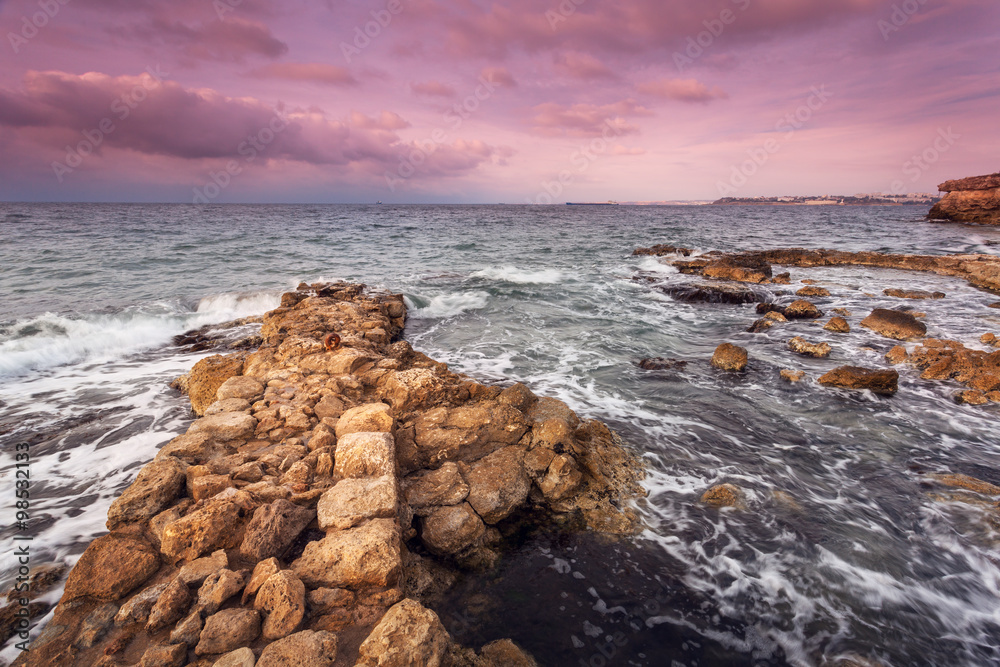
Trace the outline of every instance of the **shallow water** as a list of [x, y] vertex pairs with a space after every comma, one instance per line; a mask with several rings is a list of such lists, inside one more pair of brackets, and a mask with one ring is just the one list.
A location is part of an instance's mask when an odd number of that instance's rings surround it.
[[[264, 312], [299, 281], [346, 279], [403, 292], [411, 309], [405, 337], [417, 348], [485, 382], [524, 382], [538, 393], [560, 397], [584, 416], [605, 420], [645, 455], [649, 496], [638, 504], [647, 529], [632, 543], [612, 545], [588, 536], [537, 535], [523, 540], [497, 573], [463, 582], [441, 610], [448, 626], [470, 644], [511, 635], [546, 664], [643, 665], [814, 664], [852, 653], [894, 665], [976, 665], [1000, 662], [1000, 570], [995, 553], [999, 534], [982, 507], [932, 499], [926, 474], [952, 470], [1000, 483], [999, 406], [957, 407], [950, 398], [957, 386], [925, 382], [904, 369], [899, 394], [889, 399], [825, 389], [810, 381], [794, 387], [777, 379], [780, 368], [800, 368], [813, 378], [838, 364], [878, 365], [892, 343], [856, 326], [872, 308], [908, 306], [925, 312], [929, 333], [977, 346], [982, 332], [1000, 333], [1000, 312], [984, 306], [998, 299], [951, 278], [876, 269], [791, 269], [793, 282], [815, 278], [834, 296], [815, 300], [823, 310], [849, 308], [853, 333], [838, 336], [804, 321], [749, 335], [754, 306], [679, 303], [635, 275], [671, 285], [691, 280], [652, 258], [630, 256], [633, 248], [666, 242], [704, 251], [797, 246], [926, 253], [997, 252], [1000, 229], [925, 223], [915, 208], [223, 206], [19, 205], [0, 205], [0, 445], [4, 464], [0, 485], [9, 486], [12, 444], [32, 441], [34, 562], [72, 561], [102, 529], [108, 505], [158, 447], [189, 424], [188, 405], [165, 385], [200, 358], [170, 345], [171, 337], [191, 328]], [[720, 374], [707, 364], [715, 347], [726, 340], [749, 348], [752, 367], [739, 378]], [[722, 481], [738, 484], [747, 494], [746, 510], [712, 510], [696, 502], [705, 489]], [[836, 349], [827, 361], [797, 357], [784, 347], [793, 334], [831, 342]], [[945, 300], [904, 302], [880, 296], [886, 286], [946, 291]], [[652, 355], [689, 361], [681, 371], [646, 372], [634, 363]], [[0, 580], [9, 581], [13, 564], [0, 559]]]

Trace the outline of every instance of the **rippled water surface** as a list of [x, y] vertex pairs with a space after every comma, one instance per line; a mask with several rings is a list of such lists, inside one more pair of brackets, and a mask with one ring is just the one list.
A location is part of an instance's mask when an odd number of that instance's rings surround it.
[[[979, 665], [1000, 663], [1000, 525], [986, 498], [962, 503], [932, 483], [931, 473], [962, 472], [1000, 484], [999, 406], [959, 407], [950, 398], [959, 386], [926, 382], [904, 368], [896, 397], [883, 398], [822, 388], [813, 379], [792, 387], [778, 378], [780, 368], [803, 369], [811, 378], [845, 363], [878, 367], [892, 343], [856, 326], [872, 308], [905, 306], [925, 312], [929, 334], [978, 346], [981, 333], [1000, 333], [1000, 310], [985, 307], [998, 299], [955, 279], [872, 268], [791, 269], [793, 285], [773, 298], [787, 301], [801, 279], [815, 279], [833, 294], [815, 301], [825, 310], [848, 308], [853, 333], [838, 336], [804, 321], [749, 335], [753, 306], [679, 303], [654, 287], [691, 281], [653, 258], [630, 256], [635, 247], [668, 242], [702, 251], [795, 246], [924, 253], [999, 252], [1000, 229], [922, 222], [923, 209], [897, 208], [228, 206], [26, 205], [0, 205], [0, 486], [11, 488], [12, 446], [32, 442], [34, 491], [31, 528], [36, 562], [73, 561], [102, 529], [107, 507], [156, 449], [191, 421], [186, 402], [166, 385], [200, 358], [170, 345], [172, 336], [193, 328], [267, 311], [298, 281], [346, 279], [404, 292], [411, 310], [406, 335], [414, 346], [485, 382], [523, 381], [539, 393], [559, 396], [584, 416], [606, 420], [645, 456], [648, 497], [638, 504], [646, 529], [634, 542], [613, 543], [585, 535], [527, 535], [496, 572], [462, 581], [439, 610], [452, 633], [471, 644], [511, 635], [547, 665], [819, 665], [854, 655], [893, 665]], [[751, 369], [739, 377], [718, 373], [707, 364], [715, 347], [726, 340], [749, 348]], [[745, 491], [745, 508], [716, 510], [697, 502], [708, 486], [731, 481]], [[835, 345], [827, 360], [799, 358], [785, 348], [793, 334]], [[887, 286], [947, 292], [944, 300], [903, 303], [880, 295]], [[635, 362], [654, 355], [688, 361], [679, 371], [642, 372]], [[11, 580], [14, 563], [0, 559], [2, 582]], [[14, 527], [4, 524], [0, 540], [10, 545]]]

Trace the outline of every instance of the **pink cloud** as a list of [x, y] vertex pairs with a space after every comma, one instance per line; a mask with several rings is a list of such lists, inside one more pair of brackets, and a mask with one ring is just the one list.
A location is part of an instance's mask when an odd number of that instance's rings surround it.
[[333, 85], [354, 85], [359, 83], [346, 68], [322, 63], [274, 63], [254, 70], [252, 74], [258, 77], [283, 79], [295, 81], [305, 81]]
[[411, 91], [416, 95], [434, 97], [441, 97], [450, 98], [456, 96], [456, 91], [452, 87], [437, 81], [426, 81], [428, 82], [414, 83], [410, 84]]
[[480, 72], [480, 76], [494, 84], [511, 88], [516, 87], [518, 83], [508, 69], [504, 67], [487, 67]]
[[639, 84], [636, 89], [641, 93], [684, 102], [695, 103], [707, 103], [716, 99], [724, 99], [728, 97], [727, 93], [718, 87], [710, 87], [694, 79], [663, 79], [657, 81], [653, 81]]
[[638, 133], [639, 129], [625, 121], [624, 117], [648, 116], [652, 113], [630, 98], [613, 104], [602, 105], [584, 104], [563, 105], [556, 103], [543, 103], [533, 108], [535, 114], [531, 119], [531, 124], [535, 132], [546, 135], [561, 135], [583, 137], [600, 136], [610, 130], [618, 135]]
[[610, 79], [618, 78], [614, 73], [598, 59], [586, 53], [575, 52], [555, 53], [554, 62], [557, 71], [564, 75], [583, 80]]
[[182, 22], [155, 18], [147, 22], [112, 29], [113, 34], [140, 42], [146, 45], [160, 45], [175, 49], [186, 56], [203, 60], [234, 61], [239, 62], [250, 56], [277, 58], [288, 52], [288, 45], [274, 36], [269, 27], [261, 23], [233, 17], [226, 20], [216, 20], [192, 26]]

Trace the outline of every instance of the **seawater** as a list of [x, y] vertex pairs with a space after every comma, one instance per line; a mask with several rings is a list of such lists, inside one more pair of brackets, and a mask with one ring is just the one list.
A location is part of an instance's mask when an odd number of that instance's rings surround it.
[[[13, 447], [31, 442], [33, 561], [73, 563], [103, 528], [108, 506], [163, 443], [185, 430], [192, 418], [185, 399], [166, 386], [203, 356], [174, 347], [172, 337], [187, 330], [265, 312], [300, 281], [351, 280], [404, 293], [410, 309], [406, 337], [414, 347], [486, 383], [524, 382], [538, 393], [565, 399], [580, 415], [608, 422], [645, 458], [648, 497], [637, 502], [645, 530], [634, 539], [616, 543], [579, 533], [524, 536], [496, 572], [463, 578], [439, 609], [452, 634], [471, 645], [510, 635], [547, 665], [819, 665], [847, 656], [867, 656], [888, 665], [979, 665], [1000, 663], [1000, 540], [990, 509], [935, 497], [928, 474], [959, 471], [1000, 484], [999, 406], [955, 406], [951, 396], [958, 386], [926, 382], [903, 368], [899, 394], [889, 399], [822, 388], [812, 380], [792, 387], [778, 379], [779, 368], [800, 368], [813, 378], [838, 364], [878, 365], [891, 343], [855, 325], [871, 308], [909, 306], [925, 312], [930, 335], [977, 345], [982, 332], [1000, 333], [1000, 312], [985, 307], [998, 299], [951, 278], [867, 268], [791, 269], [793, 282], [814, 278], [834, 294], [820, 306], [852, 310], [852, 334], [835, 336], [810, 323], [791, 323], [757, 335], [744, 332], [756, 316], [752, 306], [679, 303], [655, 288], [691, 280], [654, 258], [631, 256], [636, 247], [668, 242], [701, 251], [798, 247], [914, 253], [999, 252], [1000, 229], [927, 223], [915, 208], [395, 206], [229, 206], [0, 204], [0, 488], [13, 517]], [[752, 368], [743, 376], [719, 374], [707, 364], [715, 347], [726, 340], [749, 348]], [[746, 491], [746, 509], [713, 510], [697, 503], [703, 490], [719, 482], [734, 482]], [[830, 360], [800, 358], [785, 348], [793, 334], [835, 344]], [[946, 291], [943, 301], [901, 302], [880, 295], [887, 286]], [[651, 355], [686, 360], [686, 368], [667, 372], [642, 372], [635, 362]], [[0, 584], [11, 582], [16, 562], [0, 556]], [[4, 521], [0, 544], [10, 545], [17, 528]]]

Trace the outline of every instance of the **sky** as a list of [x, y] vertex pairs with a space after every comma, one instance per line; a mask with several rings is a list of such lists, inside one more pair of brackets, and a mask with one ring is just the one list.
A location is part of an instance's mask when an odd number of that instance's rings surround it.
[[1000, 171], [1000, 3], [992, 0], [350, 0], [0, 0], [0, 201], [531, 203], [691, 200], [757, 196], [932, 192], [945, 180]]

